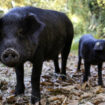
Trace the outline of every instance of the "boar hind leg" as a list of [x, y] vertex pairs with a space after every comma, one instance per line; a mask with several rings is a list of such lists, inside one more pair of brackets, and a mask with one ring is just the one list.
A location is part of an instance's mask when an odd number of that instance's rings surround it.
[[61, 53], [62, 61], [62, 65], [61, 74], [65, 75], [61, 77], [64, 77], [61, 79], [65, 78], [66, 72], [66, 65], [68, 56], [70, 51], [72, 40], [68, 42], [67, 41]]
[[102, 86], [103, 85], [102, 76], [102, 63], [100, 64], [98, 64], [98, 84]]
[[83, 78], [83, 82], [86, 82], [88, 79], [88, 77], [90, 73], [90, 64], [85, 61], [84, 63], [85, 69], [84, 77]]
[[16, 76], [17, 84], [16, 85], [15, 94], [18, 95], [24, 93], [24, 87], [25, 89], [24, 82], [24, 68], [22, 63], [21, 65], [20, 65], [16, 67], [15, 66]]
[[59, 65], [58, 60], [58, 55], [54, 60], [55, 69], [55, 73], [60, 73]]

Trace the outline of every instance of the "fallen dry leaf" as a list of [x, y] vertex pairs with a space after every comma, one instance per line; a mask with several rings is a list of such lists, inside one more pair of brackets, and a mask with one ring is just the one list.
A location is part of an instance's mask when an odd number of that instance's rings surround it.
[[41, 82], [40, 84], [44, 86], [53, 86], [55, 84], [52, 82]]
[[10, 95], [12, 96], [8, 96], [5, 101], [7, 103], [14, 103], [16, 100], [14, 95]]
[[71, 100], [69, 104], [67, 105], [79, 105], [79, 101], [77, 100]]
[[84, 104], [80, 104], [83, 105], [95, 105], [90, 102], [87, 102]]
[[86, 82], [82, 84], [82, 89], [84, 90], [88, 84], [87, 82]]
[[105, 101], [105, 94], [101, 93], [103, 94], [98, 94], [94, 99], [93, 103], [96, 105], [98, 105], [100, 103]]
[[65, 91], [69, 91], [75, 88], [75, 86], [65, 86], [61, 88], [65, 90]]
[[65, 96], [63, 95], [59, 95], [55, 96], [51, 96], [50, 98], [47, 99], [50, 101], [54, 101], [58, 100], [63, 101], [64, 98], [65, 100]]
[[104, 92], [105, 92], [105, 89], [100, 86], [97, 86], [96, 88], [95, 86], [94, 93], [98, 94]]
[[105, 105], [105, 102], [101, 102], [103, 103], [97, 104], [100, 105]]
[[85, 94], [81, 95], [81, 99], [91, 97], [93, 96], [93, 93], [83, 93]]

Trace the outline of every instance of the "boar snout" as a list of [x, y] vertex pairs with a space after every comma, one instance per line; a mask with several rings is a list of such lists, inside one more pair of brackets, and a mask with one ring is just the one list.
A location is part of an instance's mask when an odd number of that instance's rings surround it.
[[11, 48], [6, 48], [8, 49], [4, 50], [1, 56], [1, 58], [2, 62], [8, 66], [12, 66], [17, 63], [18, 63], [19, 59], [19, 54], [15, 49]]
[[99, 42], [96, 42], [94, 48], [93, 47], [94, 51], [103, 51], [104, 50], [104, 46]]

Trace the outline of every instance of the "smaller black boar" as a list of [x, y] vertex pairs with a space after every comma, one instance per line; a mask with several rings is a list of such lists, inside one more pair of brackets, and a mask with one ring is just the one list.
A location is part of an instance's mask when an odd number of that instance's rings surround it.
[[90, 75], [90, 66], [93, 65], [98, 65], [98, 83], [99, 85], [103, 85], [102, 76], [102, 65], [105, 60], [105, 40], [97, 39], [95, 39], [92, 35], [88, 34], [87, 34], [83, 36], [82, 36], [79, 42], [78, 58], [79, 59], [78, 62], [78, 66], [77, 70], [80, 70], [81, 61], [82, 57], [84, 59], [84, 63], [85, 71], [83, 81], [84, 82], [88, 80], [88, 76]]
[[[23, 69], [24, 62], [28, 61], [32, 62], [33, 66], [31, 80], [32, 88], [32, 92], [31, 101], [33, 104], [40, 100], [40, 77], [42, 69], [43, 62], [47, 60], [52, 60], [54, 61], [55, 71], [56, 73], [60, 73], [64, 75], [66, 75], [66, 64], [69, 52], [70, 52], [71, 45], [74, 33], [73, 32], [73, 26], [71, 22], [67, 16], [63, 13], [55, 11], [42, 9], [33, 7], [18, 7], [13, 9], [12, 9], [0, 19], [0, 61], [4, 63], [6, 65], [10, 67], [14, 67], [16, 71], [16, 76], [17, 82], [15, 92], [16, 96], [17, 95], [24, 93], [25, 88], [24, 83], [24, 67]], [[62, 67], [61, 71], [60, 71], [58, 63], [58, 56], [61, 52], [62, 60]]]

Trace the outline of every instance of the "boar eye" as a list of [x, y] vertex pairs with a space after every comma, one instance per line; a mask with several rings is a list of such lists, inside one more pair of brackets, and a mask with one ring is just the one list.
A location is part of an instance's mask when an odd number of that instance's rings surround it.
[[24, 31], [23, 33], [23, 29], [19, 29], [17, 33], [17, 34], [19, 37], [23, 37]]

